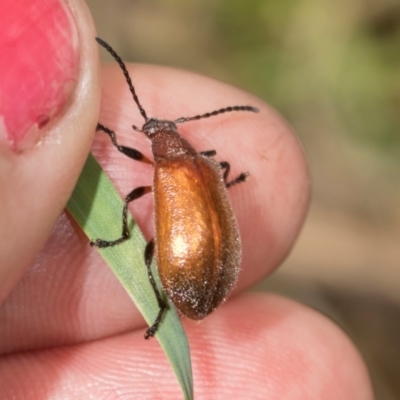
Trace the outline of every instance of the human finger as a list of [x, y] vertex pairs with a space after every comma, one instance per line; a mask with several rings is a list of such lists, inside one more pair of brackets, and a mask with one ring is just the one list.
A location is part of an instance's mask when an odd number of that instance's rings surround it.
[[[317, 312], [288, 300], [276, 296], [261, 294], [239, 296], [221, 307], [221, 310], [200, 323], [190, 321], [184, 322], [191, 345], [195, 398], [266, 399], [280, 399], [366, 400], [373, 399], [371, 384], [366, 368], [359, 354], [350, 341], [337, 326]], [[5, 397], [11, 393], [14, 400], [29, 398], [35, 400], [51, 396], [63, 398], [85, 399], [93, 397], [98, 399], [122, 396], [129, 398], [152, 399], [156, 398], [171, 399], [183, 398], [173, 372], [160, 347], [153, 341], [144, 341], [141, 332], [135, 331], [89, 343], [34, 352], [27, 352], [4, 357], [0, 362], [0, 386]]]
[[0, 129], [0, 201], [2, 213], [0, 226], [0, 303], [8, 294], [45, 242], [71, 193], [90, 148], [98, 115], [100, 87], [97, 48], [93, 40], [94, 30], [90, 14], [83, 1], [77, 0], [66, 2], [58, 0], [38, 1], [23, 1], [3, 0], [0, 6], [0, 45], [2, 53], [0, 64], [0, 109], [1, 120]]

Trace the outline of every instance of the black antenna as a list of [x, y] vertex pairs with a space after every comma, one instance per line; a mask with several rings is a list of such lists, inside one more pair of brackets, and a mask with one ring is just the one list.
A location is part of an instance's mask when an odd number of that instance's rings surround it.
[[110, 45], [101, 39], [97, 37], [96, 36], [96, 41], [103, 47], [112, 55], [119, 65], [122, 70], [129, 87], [129, 88], [134, 100], [138, 107], [141, 114], [144, 118], [147, 123], [148, 119], [148, 118], [146, 113], [144, 109], [141, 105], [137, 96], [130, 77], [126, 67], [124, 63], [120, 57]]
[[213, 116], [227, 112], [240, 111], [248, 111], [258, 113], [260, 109], [250, 106], [232, 106], [224, 108], [215, 111], [192, 117], [183, 117], [178, 119], [174, 121], [176, 124], [183, 123], [188, 121], [197, 120], [204, 118], [208, 118]]

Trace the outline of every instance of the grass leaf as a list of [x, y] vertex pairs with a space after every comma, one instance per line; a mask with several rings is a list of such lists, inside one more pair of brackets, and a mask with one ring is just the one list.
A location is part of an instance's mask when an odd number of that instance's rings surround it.
[[[113, 185], [94, 157], [90, 154], [72, 195], [67, 205], [68, 210], [90, 239], [95, 239], [99, 238], [112, 240], [120, 236], [122, 224], [121, 218], [123, 202]], [[126, 290], [150, 326], [153, 323], [158, 311], [158, 305], [148, 277], [147, 270], [144, 261], [144, 250], [146, 242], [141, 232], [130, 216], [128, 220], [131, 231], [130, 239], [115, 247], [99, 249], [100, 253]], [[172, 366], [183, 391], [185, 399], [193, 399], [192, 373], [188, 341], [174, 306], [168, 301], [168, 308], [164, 316], [156, 336]], [[158, 275], [153, 265], [154, 276], [160, 288]]]

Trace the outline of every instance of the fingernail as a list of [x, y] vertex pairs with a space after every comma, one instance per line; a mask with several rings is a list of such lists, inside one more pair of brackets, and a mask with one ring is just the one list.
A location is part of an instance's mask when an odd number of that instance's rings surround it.
[[63, 1], [51, 0], [0, 0], [0, 134], [1, 142], [6, 142], [11, 149], [18, 152], [31, 147], [37, 143], [48, 129], [64, 111], [71, 100], [78, 75], [79, 57], [77, 32], [74, 19], [69, 8]]

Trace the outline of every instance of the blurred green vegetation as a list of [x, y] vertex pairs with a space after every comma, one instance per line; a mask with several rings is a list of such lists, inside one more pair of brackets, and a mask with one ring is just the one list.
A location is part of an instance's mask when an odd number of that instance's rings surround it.
[[270, 102], [287, 117], [295, 122], [300, 114], [304, 119], [311, 113], [319, 111], [329, 113], [342, 132], [354, 139], [382, 151], [398, 155], [400, 148], [400, 2], [386, 1], [324, 1], [300, 0], [268, 1], [262, 0], [236, 1], [224, 0], [217, 3], [214, 25], [216, 42], [215, 53], [224, 58], [236, 80]]

